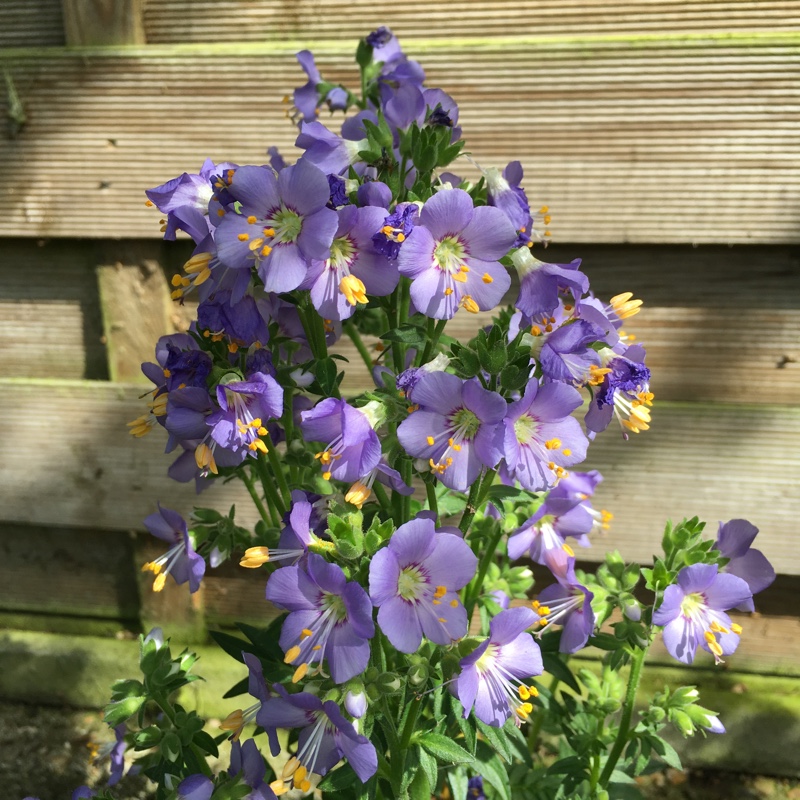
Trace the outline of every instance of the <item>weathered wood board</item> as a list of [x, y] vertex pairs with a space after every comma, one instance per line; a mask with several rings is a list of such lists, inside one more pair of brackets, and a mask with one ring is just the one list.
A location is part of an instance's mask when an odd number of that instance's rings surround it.
[[[528, 172], [527, 185], [533, 202], [550, 204], [555, 239], [574, 242], [781, 243], [800, 241], [797, 218], [800, 189], [800, 147], [796, 133], [800, 110], [793, 73], [800, 62], [797, 35], [791, 31], [745, 36], [723, 34], [677, 37], [594, 37], [528, 41], [523, 38], [464, 43], [451, 39], [428, 40], [408, 50], [425, 61], [430, 86], [442, 86], [460, 102], [462, 125], [474, 158], [486, 167], [520, 158]], [[26, 181], [12, 183], [0, 198], [0, 236], [158, 237], [158, 213], [143, 206], [143, 191], [185, 171], [197, 170], [205, 157], [262, 164], [268, 145], [279, 145], [289, 157], [296, 131], [286, 120], [280, 98], [305, 81], [288, 44], [213, 46], [155, 46], [111, 53], [101, 50], [8, 50], [0, 65], [8, 70], [29, 118], [15, 139], [0, 142], [0, 169], [12, 175], [24, 163]], [[329, 80], [353, 80], [349, 47], [329, 42], [318, 49], [320, 69]], [[474, 176], [475, 170], [464, 162], [463, 175]]]
[[[297, 0], [289, 4], [257, 0], [162, 0], [144, 3], [143, 22], [148, 43], [245, 41], [249, 42], [280, 41], [291, 38], [355, 40], [380, 25], [389, 25], [403, 41], [429, 37], [432, 32], [446, 31], [450, 37], [479, 36], [507, 36], [511, 31], [531, 35], [553, 35], [687, 32], [759, 30], [784, 30], [800, 26], [800, 13], [794, 0], [720, 0], [701, 2], [686, 0], [634, 0], [624, 3], [613, 0], [542, 0], [534, 8], [524, 0], [462, 0], [455, 15], [446, 2], [430, 3], [423, 0], [409, 0], [403, 4], [357, 0], [348, 4], [348, 14], [342, 14], [338, 0]], [[65, 44], [61, 0], [5, 0], [0, 6], [0, 46], [49, 46]]]
[[[784, 574], [800, 574], [800, 551], [794, 546], [800, 505], [800, 409], [780, 406], [664, 404], [656, 409], [653, 430], [626, 443], [613, 427], [590, 448], [589, 466], [601, 467], [607, 478], [598, 491], [595, 504], [615, 513], [613, 531], [584, 556], [600, 558], [604, 549], [618, 547], [627, 559], [646, 561], [657, 551], [665, 519], [698, 515], [712, 525], [736, 515], [748, 518], [762, 529], [761, 547]], [[143, 401], [137, 401], [138, 388], [105, 383], [19, 380], [0, 380], [0, 408], [6, 431], [0, 463], [0, 520], [28, 524], [90, 526], [112, 529], [141, 529], [141, 520], [155, 509], [156, 500], [187, 513], [197, 501], [193, 486], [175, 484], [164, 476], [172, 457], [163, 455], [165, 436], [158, 430], [138, 442], [128, 436], [125, 423], [142, 413]], [[224, 509], [235, 501], [243, 522], [254, 523], [251, 501], [237, 486], [211, 487], [198, 503]], [[56, 419], [43, 442], [42, 419]], [[42, 487], [46, 487], [47, 502], [42, 502]]]

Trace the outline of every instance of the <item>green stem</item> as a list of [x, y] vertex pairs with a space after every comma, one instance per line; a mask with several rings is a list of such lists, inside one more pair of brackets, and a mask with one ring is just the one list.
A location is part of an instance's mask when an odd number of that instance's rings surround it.
[[280, 492], [286, 508], [291, 505], [291, 490], [288, 484], [284, 473], [283, 466], [280, 461], [271, 437], [268, 433], [265, 438], [268, 451], [267, 455], [271, 467], [279, 486]]
[[[533, 756], [538, 746], [538, 742], [545, 717], [544, 709], [540, 709], [530, 726], [527, 739], [528, 743], [528, 748]], [[553, 675], [549, 689], [551, 698], [554, 697], [555, 691], [560, 681], [558, 677]]]
[[447, 324], [448, 320], [440, 320], [435, 323], [431, 318], [428, 322], [428, 332], [427, 341], [418, 365], [420, 366], [428, 362], [433, 354], [438, 343], [439, 339]]
[[369, 351], [364, 343], [359, 331], [352, 322], [349, 321], [344, 324], [344, 331], [354, 344], [370, 374], [373, 366], [373, 362]]
[[[412, 478], [412, 470], [413, 466], [411, 460], [405, 459], [400, 463], [401, 471], [401, 476], [404, 482], [407, 486], [411, 486]], [[411, 495], [401, 495], [402, 501], [402, 509], [403, 511], [402, 518], [403, 523], [410, 521], [411, 499]]]
[[483, 503], [487, 495], [496, 474], [496, 470], [488, 470], [485, 475], [482, 481], [478, 480], [472, 485], [465, 510], [459, 524], [459, 528], [465, 537], [469, 527], [477, 511]]
[[253, 479], [244, 471], [240, 471], [238, 474], [239, 476], [245, 484], [250, 495], [263, 521], [268, 525], [274, 524], [274, 522], [268, 514], [267, 510], [256, 491]]
[[481, 559], [476, 577], [469, 585], [466, 599], [464, 604], [467, 612], [467, 619], [471, 620], [475, 605], [480, 594], [481, 588], [487, 572], [494, 558], [497, 547], [504, 533], [503, 529], [497, 522], [497, 529], [491, 538], [486, 550]]
[[372, 487], [374, 493], [383, 511], [391, 516], [392, 510], [390, 501], [383, 486], [376, 481]]
[[263, 490], [274, 519], [277, 513], [277, 522], [273, 523], [279, 527], [280, 521], [285, 514], [287, 510], [275, 486], [273, 477], [266, 461], [263, 456], [259, 456], [256, 461]]
[[650, 645], [650, 638], [646, 647], [642, 648], [635, 656], [631, 666], [624, 705], [617, 736], [599, 779], [599, 786], [606, 788], [624, 748], [628, 741], [637, 692], [641, 677], [644, 661]]
[[430, 481], [425, 481], [426, 492], [429, 508], [435, 513], [436, 517], [435, 521], [437, 526], [439, 525], [438, 512], [438, 504], [436, 494], [436, 488], [435, 479], [431, 479]]
[[403, 729], [400, 743], [400, 747], [404, 757], [410, 744], [415, 728], [418, 715], [421, 704], [421, 700], [414, 698], [411, 702], [411, 707]]
[[590, 778], [590, 789], [592, 796], [594, 796], [599, 778], [600, 770], [600, 763], [601, 761], [599, 753], [592, 756], [592, 764]]

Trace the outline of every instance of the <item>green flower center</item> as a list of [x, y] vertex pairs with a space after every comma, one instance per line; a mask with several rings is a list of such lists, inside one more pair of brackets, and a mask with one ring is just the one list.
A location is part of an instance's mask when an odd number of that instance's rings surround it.
[[485, 651], [477, 661], [475, 665], [478, 671], [482, 673], [492, 669], [497, 653], [499, 649], [497, 645], [489, 644]]
[[407, 567], [401, 571], [398, 580], [398, 592], [403, 599], [408, 600], [416, 600], [421, 591], [424, 582], [423, 577], [418, 567]]
[[269, 225], [275, 232], [274, 241], [280, 243], [294, 242], [300, 234], [302, 228], [303, 218], [296, 212], [283, 207], [268, 220]]
[[352, 262], [355, 251], [353, 244], [348, 237], [341, 237], [333, 240], [330, 253], [329, 264], [338, 269], [345, 267], [349, 267]]
[[463, 245], [456, 237], [446, 237], [439, 242], [434, 251], [434, 257], [436, 262], [442, 270], [452, 273], [458, 272], [463, 262], [465, 255], [465, 250]]
[[480, 428], [481, 422], [475, 413], [465, 408], [461, 408], [452, 416], [451, 421], [457, 432], [462, 434], [463, 438], [472, 439]]
[[533, 440], [538, 427], [536, 419], [528, 414], [523, 414], [514, 422], [514, 430], [518, 443], [522, 444], [526, 444]]
[[341, 596], [328, 593], [325, 593], [323, 600], [323, 604], [326, 610], [331, 609], [337, 621], [345, 619], [347, 614], [344, 602]]
[[702, 594], [698, 593], [692, 593], [685, 596], [681, 603], [681, 613], [686, 617], [692, 617], [696, 612], [705, 607], [705, 600]]

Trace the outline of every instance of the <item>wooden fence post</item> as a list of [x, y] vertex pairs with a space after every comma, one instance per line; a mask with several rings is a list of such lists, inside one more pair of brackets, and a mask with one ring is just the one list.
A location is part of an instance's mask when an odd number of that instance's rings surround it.
[[142, 14], [143, 0], [62, 0], [65, 37], [68, 46], [100, 46], [145, 44], [145, 37]]

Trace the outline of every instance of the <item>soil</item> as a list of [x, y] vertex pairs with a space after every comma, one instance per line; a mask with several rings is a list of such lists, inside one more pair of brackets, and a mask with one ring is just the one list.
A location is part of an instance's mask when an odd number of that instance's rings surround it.
[[[112, 737], [98, 712], [14, 703], [0, 701], [0, 784], [3, 800], [19, 800], [31, 796], [44, 800], [69, 800], [73, 790], [84, 783], [94, 788], [104, 787], [108, 774], [108, 763], [92, 763], [90, 745], [108, 742]], [[681, 772], [669, 770], [641, 779], [640, 784], [646, 800], [800, 800], [800, 784], [799, 780], [706, 771]], [[153, 796], [144, 778], [124, 778], [114, 789], [119, 800], [151, 800]]]

